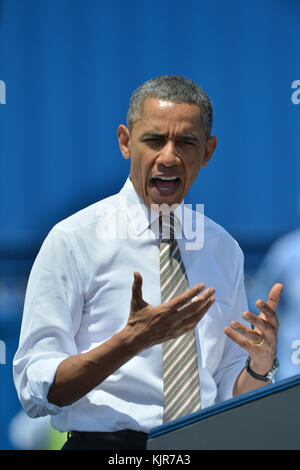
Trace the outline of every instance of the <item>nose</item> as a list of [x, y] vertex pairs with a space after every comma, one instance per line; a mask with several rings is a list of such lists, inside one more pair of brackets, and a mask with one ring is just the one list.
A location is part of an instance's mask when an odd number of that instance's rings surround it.
[[180, 159], [175, 147], [174, 143], [170, 140], [168, 140], [165, 144], [163, 148], [160, 149], [160, 153], [157, 159], [157, 163], [160, 163], [166, 166], [170, 167], [174, 165], [178, 165], [180, 163]]

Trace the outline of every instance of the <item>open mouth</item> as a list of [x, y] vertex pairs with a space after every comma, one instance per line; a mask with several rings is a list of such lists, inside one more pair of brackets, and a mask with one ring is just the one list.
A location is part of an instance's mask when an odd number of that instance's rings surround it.
[[161, 175], [151, 178], [151, 180], [152, 186], [159, 192], [160, 196], [168, 196], [172, 195], [177, 191], [179, 186], [180, 186], [181, 179], [179, 177], [173, 176], [168, 176]]

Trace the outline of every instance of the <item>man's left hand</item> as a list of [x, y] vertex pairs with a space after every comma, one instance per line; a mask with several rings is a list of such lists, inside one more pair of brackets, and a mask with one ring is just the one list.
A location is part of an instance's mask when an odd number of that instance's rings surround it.
[[276, 354], [277, 343], [279, 322], [276, 314], [276, 310], [283, 288], [282, 284], [277, 283], [273, 285], [270, 291], [267, 302], [260, 300], [256, 300], [256, 306], [260, 311], [259, 316], [248, 311], [243, 313], [242, 317], [251, 324], [254, 328], [249, 328], [237, 321], [231, 322], [230, 327], [225, 328], [224, 333], [248, 352], [251, 359], [251, 367], [258, 375], [266, 375], [273, 365]]

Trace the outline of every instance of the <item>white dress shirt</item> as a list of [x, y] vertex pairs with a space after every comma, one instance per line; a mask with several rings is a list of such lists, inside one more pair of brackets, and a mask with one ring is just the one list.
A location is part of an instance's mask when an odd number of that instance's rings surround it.
[[[145, 350], [130, 360], [85, 396], [71, 405], [59, 407], [48, 402], [47, 395], [59, 365], [65, 358], [88, 351], [104, 342], [126, 325], [129, 316], [134, 270], [143, 276], [143, 299], [153, 305], [161, 304], [159, 239], [155, 222], [149, 226], [150, 212], [139, 198], [131, 182], [129, 178], [119, 193], [92, 205], [57, 224], [50, 232], [44, 242], [32, 268], [27, 288], [19, 346], [15, 355], [13, 367], [15, 385], [22, 405], [29, 416], [36, 417], [51, 414], [52, 426], [61, 431], [114, 431], [126, 429], [148, 432], [152, 427], [162, 424], [163, 408], [163, 387], [162, 346], [157, 345]], [[175, 212], [183, 226], [183, 233], [178, 243], [191, 287], [198, 283], [215, 287], [215, 302], [195, 329], [196, 335], [202, 408], [232, 397], [233, 386], [246, 361], [247, 354], [224, 334], [224, 329], [234, 319], [241, 321], [241, 315], [247, 308], [243, 276], [243, 254], [236, 241], [221, 227], [204, 216], [204, 245], [197, 250], [188, 248], [186, 230], [196, 211], [186, 210], [187, 217], [181, 218], [183, 202]]]

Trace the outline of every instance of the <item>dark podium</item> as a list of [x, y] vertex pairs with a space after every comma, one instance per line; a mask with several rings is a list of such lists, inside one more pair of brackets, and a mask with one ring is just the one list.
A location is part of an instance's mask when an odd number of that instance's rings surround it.
[[154, 428], [150, 431], [147, 446], [147, 450], [192, 450], [196, 449], [203, 450], [259, 450], [279, 450], [300, 450], [300, 374], [239, 396]]

